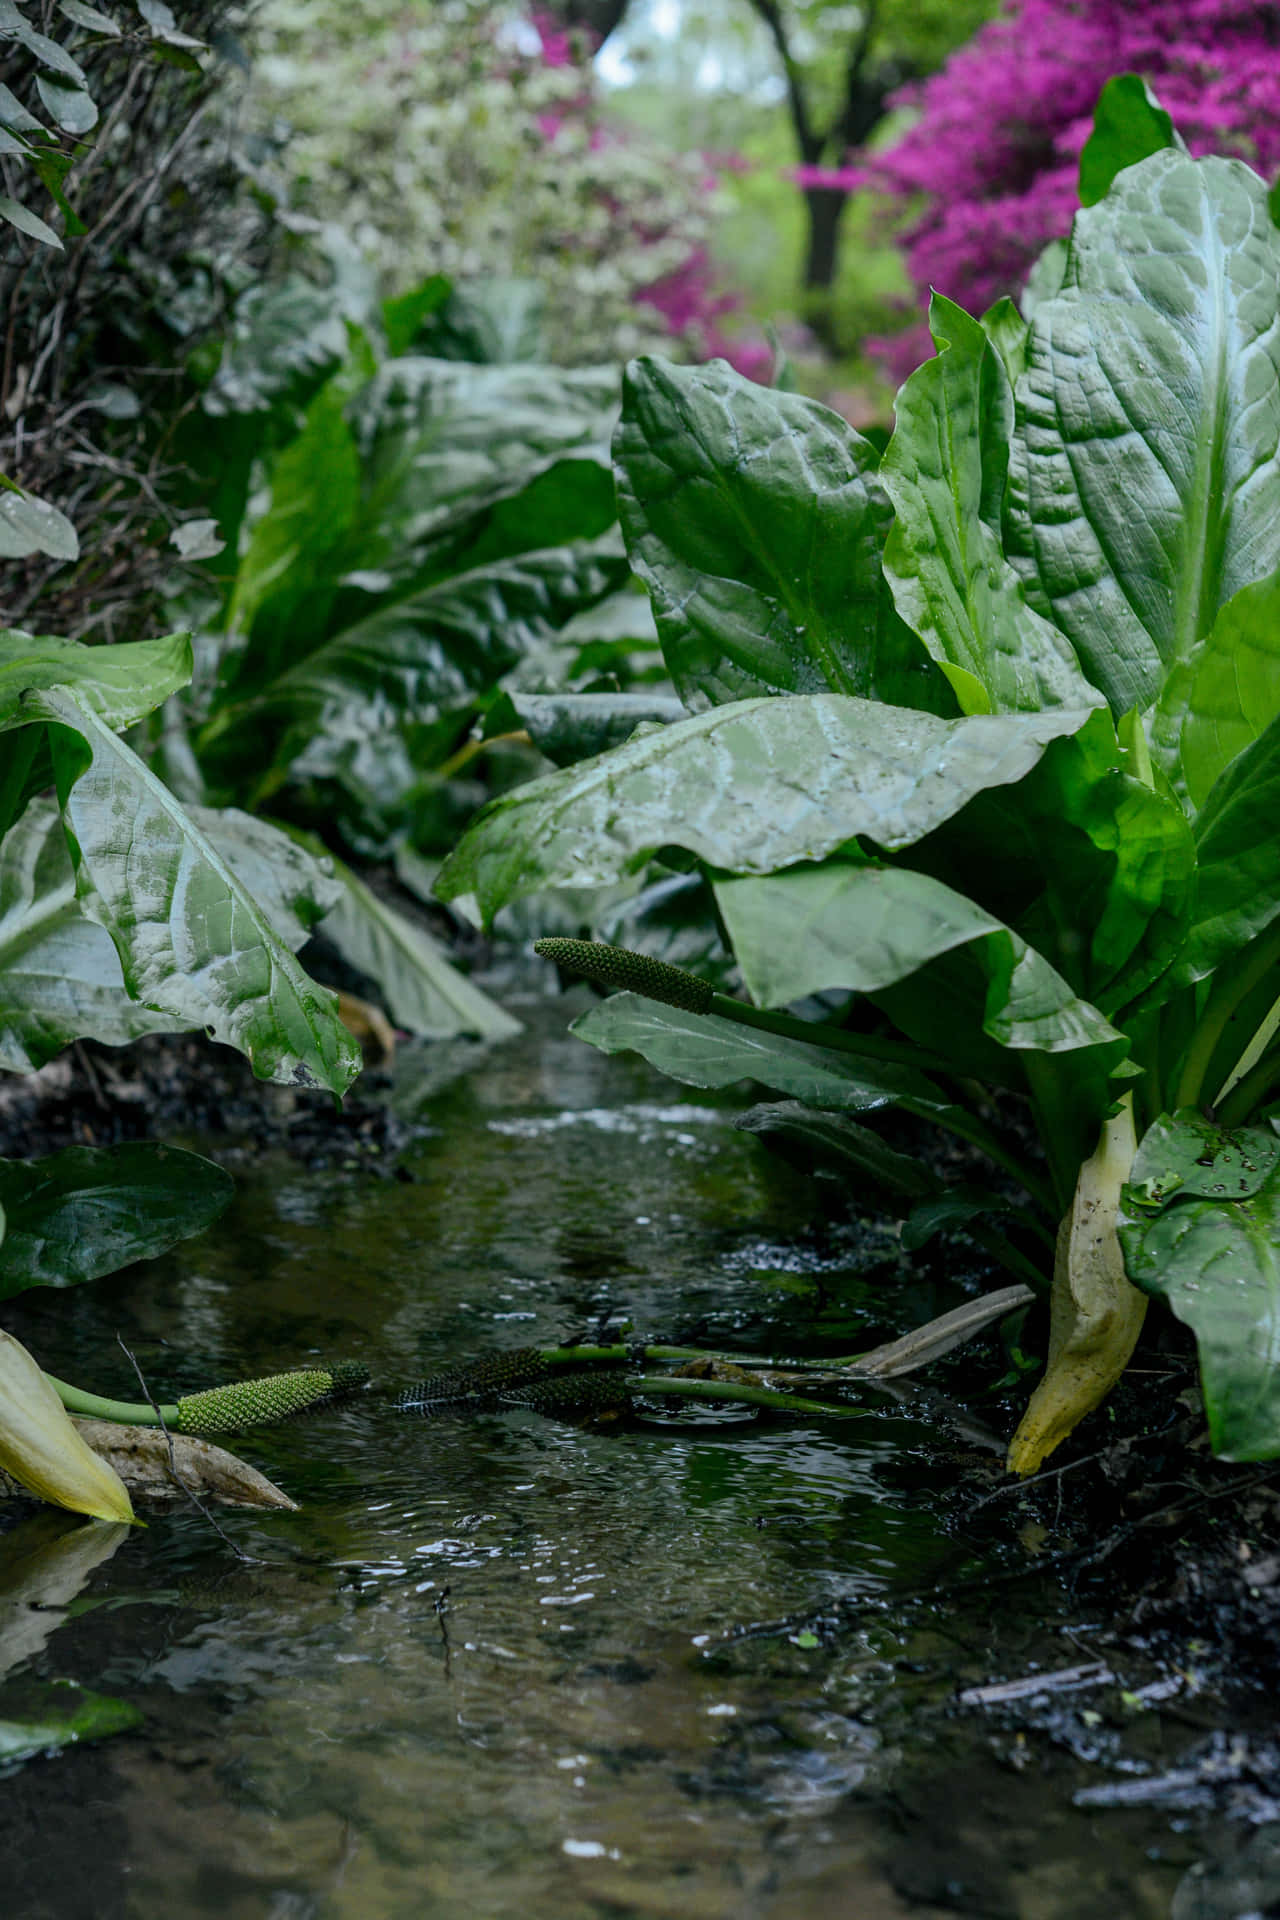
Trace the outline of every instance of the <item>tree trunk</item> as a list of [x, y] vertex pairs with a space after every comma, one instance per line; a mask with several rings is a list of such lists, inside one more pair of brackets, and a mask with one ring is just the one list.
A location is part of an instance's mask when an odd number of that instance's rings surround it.
[[620, 25], [628, 10], [629, 0], [549, 0], [545, 10], [565, 29], [581, 28], [589, 31], [601, 44]]
[[835, 187], [807, 187], [804, 192], [808, 221], [808, 234], [803, 283], [805, 295], [805, 317], [814, 334], [829, 351], [835, 350], [832, 298], [837, 269], [840, 219], [850, 195], [846, 189]]

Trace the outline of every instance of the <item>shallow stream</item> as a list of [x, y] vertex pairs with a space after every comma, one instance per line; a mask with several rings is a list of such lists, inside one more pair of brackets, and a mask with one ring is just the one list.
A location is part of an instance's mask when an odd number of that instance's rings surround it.
[[[764, 1351], [867, 1346], [961, 1297], [935, 1270], [914, 1277], [884, 1229], [815, 1229], [814, 1192], [730, 1125], [741, 1100], [693, 1097], [632, 1059], [607, 1060], [567, 1035], [564, 1002], [528, 1001], [526, 1036], [418, 1100], [407, 1058], [397, 1097], [431, 1128], [390, 1168], [356, 1164], [306, 1172], [282, 1152], [235, 1168], [239, 1197], [219, 1226], [166, 1259], [28, 1312], [21, 1329], [54, 1372], [133, 1399], [118, 1330], [166, 1397], [213, 1381], [299, 1363], [312, 1353], [366, 1360], [377, 1387], [337, 1411], [244, 1440], [239, 1449], [303, 1503], [298, 1515], [222, 1514], [241, 1561], [195, 1511], [178, 1508], [125, 1538], [67, 1607], [44, 1619], [0, 1693], [26, 1675], [72, 1678], [141, 1708], [138, 1730], [8, 1772], [0, 1863], [5, 1920], [473, 1920], [795, 1920], [967, 1914], [1009, 1920], [1216, 1920], [1237, 1908], [1188, 1903], [1238, 1841], [1225, 1827], [1152, 1809], [1077, 1807], [1072, 1795], [1099, 1782], [1073, 1735], [1032, 1741], [957, 1701], [965, 1687], [1097, 1659], [1096, 1620], [1071, 1612], [1010, 1502], [1003, 1536], [971, 1533], [953, 1498], [958, 1469], [984, 1437], [956, 1432], [931, 1401], [872, 1401], [858, 1419], [802, 1422], [724, 1415], [584, 1430], [522, 1411], [426, 1419], [394, 1410], [391, 1389], [500, 1346], [589, 1337], [609, 1316], [659, 1338]], [[1108, 1746], [1121, 1683], [1132, 1693], [1152, 1676], [1129, 1671], [1072, 1709], [1112, 1773], [1167, 1768], [1193, 1734], [1151, 1713]], [[23, 1519], [54, 1552], [75, 1521]], [[17, 1529], [0, 1541], [0, 1585], [21, 1539]]]

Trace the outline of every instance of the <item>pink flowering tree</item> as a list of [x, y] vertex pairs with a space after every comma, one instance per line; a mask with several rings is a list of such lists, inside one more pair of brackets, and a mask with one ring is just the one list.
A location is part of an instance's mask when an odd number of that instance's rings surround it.
[[[1015, 0], [1003, 16], [985, 26], [937, 75], [898, 101], [919, 104], [920, 117], [901, 141], [884, 153], [859, 156], [838, 175], [847, 186], [875, 184], [909, 217], [900, 240], [921, 305], [933, 286], [977, 315], [1003, 294], [1018, 294], [1035, 259], [1049, 240], [1066, 233], [1077, 202], [1078, 157], [1091, 129], [1095, 104], [1106, 81], [1116, 73], [1136, 73], [1151, 87], [1193, 153], [1234, 152], [1266, 174], [1280, 165], [1280, 4], [1244, 4], [1236, 0]], [[878, 346], [899, 378], [933, 349], [921, 327]]]

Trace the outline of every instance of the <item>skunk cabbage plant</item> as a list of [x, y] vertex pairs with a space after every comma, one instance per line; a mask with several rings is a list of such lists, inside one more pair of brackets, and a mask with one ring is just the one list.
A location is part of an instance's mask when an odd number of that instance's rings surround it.
[[[709, 1013], [618, 992], [576, 1023], [604, 1051], [635, 1049], [678, 1078], [704, 1086], [751, 1079], [790, 1098], [746, 1117], [758, 1132], [838, 1151], [851, 1179], [906, 1216], [905, 1245], [990, 1210], [1015, 1239], [989, 1241], [1025, 1278], [1027, 1244], [1041, 1245], [1052, 1298], [1049, 1363], [1009, 1450], [1013, 1470], [1030, 1473], [1120, 1377], [1154, 1294], [1195, 1330], [1212, 1442], [1222, 1457], [1250, 1461], [1280, 1454], [1280, 862], [1280, 245], [1265, 184], [1240, 161], [1125, 149], [1110, 130], [1107, 184], [1076, 217], [1057, 286], [1046, 272], [1029, 322], [1005, 301], [978, 321], [941, 296], [929, 311], [936, 352], [898, 394], [896, 429], [884, 453], [812, 400], [751, 386], [720, 363], [684, 370], [646, 359], [629, 367], [615, 448], [622, 519], [632, 563], [647, 585], [683, 716], [500, 796], [477, 818], [441, 873], [445, 897], [473, 893], [485, 915], [538, 887], [609, 884], [662, 856], [706, 874], [752, 1005], [718, 994]], [[980, 1145], [1025, 1189], [947, 1191], [874, 1135], [864, 1117], [894, 1104]], [[995, 1089], [1021, 1095], [1043, 1147], [1042, 1161], [1002, 1130]], [[799, 1019], [787, 1006], [832, 991], [853, 998], [842, 1025]]]

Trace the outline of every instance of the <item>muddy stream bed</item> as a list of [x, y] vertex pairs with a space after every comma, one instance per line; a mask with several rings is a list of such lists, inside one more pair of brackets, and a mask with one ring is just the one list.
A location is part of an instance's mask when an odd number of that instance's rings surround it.
[[[812, 1187], [731, 1126], [742, 1099], [692, 1096], [631, 1058], [609, 1061], [567, 1035], [564, 1001], [520, 1002], [527, 1033], [435, 1091], [416, 1086], [424, 1055], [405, 1054], [392, 1095], [409, 1129], [398, 1153], [362, 1141], [310, 1156], [185, 1134], [233, 1167], [238, 1197], [217, 1227], [168, 1257], [69, 1295], [29, 1294], [8, 1321], [55, 1373], [134, 1399], [117, 1332], [168, 1394], [326, 1356], [365, 1360], [375, 1388], [328, 1414], [242, 1439], [238, 1450], [303, 1503], [297, 1515], [221, 1514], [238, 1558], [193, 1509], [157, 1513], [91, 1570], [80, 1593], [36, 1623], [4, 1609], [4, 1568], [26, 1553], [56, 1553], [78, 1523], [24, 1506], [0, 1514], [0, 1665], [14, 1633], [0, 1704], [28, 1678], [71, 1678], [141, 1709], [135, 1731], [11, 1769], [1, 1779], [0, 1908], [8, 1920], [436, 1920], [684, 1920], [971, 1915], [1000, 1920], [1220, 1920], [1280, 1912], [1280, 1855], [1266, 1768], [1269, 1706], [1256, 1690], [1232, 1695], [1197, 1671], [1197, 1641], [1172, 1646], [1117, 1625], [1103, 1571], [1070, 1580], [1052, 1507], [1006, 1496], [983, 1430], [1008, 1431], [1004, 1402], [969, 1400], [973, 1423], [957, 1422], [939, 1388], [898, 1401], [872, 1396], [854, 1421], [682, 1415], [585, 1430], [522, 1410], [428, 1418], [394, 1410], [393, 1391], [445, 1366], [505, 1346], [583, 1338], [627, 1321], [651, 1337], [765, 1352], [856, 1350], [957, 1303], [978, 1282], [963, 1261], [906, 1260], [888, 1228], [832, 1222]], [[978, 1349], [982, 1385], [1002, 1371], [995, 1340]], [[964, 1695], [1032, 1677], [1014, 1701]], [[1035, 1673], [1084, 1672], [1037, 1693]]]

